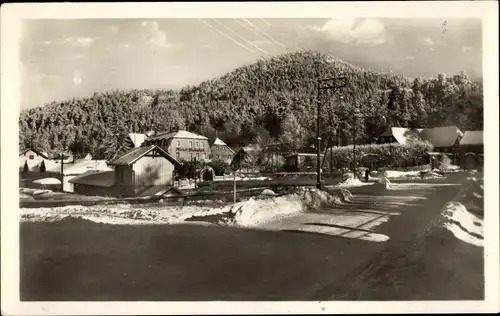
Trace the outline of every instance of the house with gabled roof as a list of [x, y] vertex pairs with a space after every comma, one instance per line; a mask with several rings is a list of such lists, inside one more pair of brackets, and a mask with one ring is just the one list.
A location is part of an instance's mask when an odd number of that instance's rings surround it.
[[146, 145], [140, 147], [131, 149], [115, 159], [109, 162], [110, 166], [114, 167], [114, 184], [116, 192], [120, 196], [136, 196], [149, 189], [155, 186], [173, 186], [175, 177], [175, 169], [180, 166], [180, 162], [178, 161], [167, 152], [160, 147], [155, 145]]
[[446, 126], [442, 127], [427, 128], [423, 129], [419, 136], [422, 140], [430, 142], [433, 145], [434, 151], [438, 152], [449, 153], [453, 153], [457, 152], [458, 146], [463, 134], [457, 126]]
[[184, 130], [177, 130], [179, 131], [172, 132], [158, 133], [147, 138], [143, 144], [147, 146], [151, 145], [155, 145], [167, 152], [178, 161], [187, 160], [189, 161], [195, 159], [200, 160], [204, 160], [210, 157], [210, 145], [207, 137]]
[[230, 163], [235, 153], [233, 149], [231, 148], [223, 141], [220, 138], [216, 137], [209, 142], [210, 144], [210, 149], [211, 153], [210, 158], [213, 161], [224, 161], [228, 163]]
[[412, 139], [430, 142], [436, 152], [454, 152], [456, 149], [461, 138], [462, 138], [463, 134], [456, 126], [443, 126], [445, 127], [424, 128], [412, 129], [414, 128], [392, 127], [388, 128], [378, 139], [378, 143], [397, 143], [404, 145], [408, 143], [408, 141]]
[[461, 167], [467, 169], [471, 169], [475, 168], [483, 163], [484, 155], [484, 140], [483, 131], [465, 131], [463, 136], [459, 143], [460, 163]]
[[43, 161], [45, 161], [49, 159], [48, 153], [32, 148], [25, 148], [25, 149], [19, 151], [19, 168], [21, 171], [24, 170], [24, 166], [27, 165], [28, 167], [28, 171], [31, 171]]

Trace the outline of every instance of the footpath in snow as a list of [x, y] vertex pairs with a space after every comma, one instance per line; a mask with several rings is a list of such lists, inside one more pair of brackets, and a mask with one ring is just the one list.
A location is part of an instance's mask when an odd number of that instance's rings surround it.
[[387, 249], [371, 260], [367, 266], [356, 270], [355, 277], [343, 288], [341, 296], [335, 296], [334, 299], [381, 300], [387, 298], [409, 300], [450, 300], [465, 299], [476, 300], [484, 298], [483, 244], [484, 240], [483, 213], [483, 183], [482, 174], [471, 174], [457, 196], [446, 204], [436, 217], [432, 220], [416, 235], [404, 241], [393, 244]]

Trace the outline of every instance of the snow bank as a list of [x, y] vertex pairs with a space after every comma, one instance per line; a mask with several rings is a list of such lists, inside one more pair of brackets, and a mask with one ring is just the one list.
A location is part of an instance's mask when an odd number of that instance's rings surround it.
[[53, 178], [44, 178], [42, 179], [34, 180], [33, 183], [42, 184], [46, 184], [44, 185], [51, 184], [59, 184], [61, 183], [59, 179]]
[[374, 183], [369, 183], [361, 181], [359, 178], [354, 177], [354, 175], [352, 172], [350, 172], [343, 174], [343, 180], [334, 186], [344, 188], [349, 187], [356, 187], [368, 185], [372, 185]]
[[99, 206], [69, 206], [50, 208], [28, 209], [21, 209], [21, 221], [58, 221], [69, 218], [80, 218], [100, 223], [117, 224], [172, 224], [181, 223], [190, 218], [197, 217], [204, 217], [214, 215], [220, 215], [224, 218], [219, 224], [249, 227], [259, 226], [264, 223], [302, 212], [328, 204], [343, 202], [351, 198], [350, 192], [346, 190], [336, 190], [320, 191], [316, 189], [308, 189], [300, 188], [296, 193], [278, 197], [267, 197], [263, 199], [251, 199], [226, 206], [216, 205], [210, 207], [197, 205], [181, 206], [164, 206], [156, 204], [139, 206], [127, 205]]
[[322, 191], [315, 189], [308, 189], [300, 188], [298, 192], [293, 194], [264, 200], [257, 200], [251, 199], [232, 208], [229, 215], [219, 223], [225, 225], [248, 227], [255, 227], [273, 221], [279, 220], [283, 218], [313, 209], [326, 205], [331, 205], [349, 200], [352, 196], [348, 190], [335, 190], [329, 189]]
[[483, 204], [484, 200], [484, 191], [482, 173], [479, 176], [469, 177], [466, 183], [454, 201], [450, 201], [445, 207], [442, 212], [441, 225], [453, 234], [457, 238], [469, 244], [479, 247], [484, 247], [484, 224], [482, 214], [484, 208]]
[[478, 247], [483, 247], [484, 235], [483, 220], [470, 213], [464, 205], [459, 202], [450, 202], [445, 208], [442, 215], [445, 219], [443, 225], [448, 230], [457, 238], [465, 242]]
[[94, 222], [112, 224], [171, 224], [180, 223], [193, 216], [203, 216], [219, 214], [230, 211], [229, 206], [223, 207], [202, 207], [197, 205], [180, 207], [176, 206], [163, 206], [155, 204], [141, 207], [130, 205], [96, 206], [69, 206], [50, 208], [26, 209], [21, 209], [21, 221], [32, 221], [36, 222], [43, 221], [59, 221], [68, 218], [80, 218], [89, 220]]
[[423, 178], [428, 179], [434, 179], [443, 178], [443, 175], [439, 174], [439, 170], [419, 170], [403, 171], [389, 170], [385, 170], [383, 173], [383, 177], [385, 177], [389, 179], [419, 179]]

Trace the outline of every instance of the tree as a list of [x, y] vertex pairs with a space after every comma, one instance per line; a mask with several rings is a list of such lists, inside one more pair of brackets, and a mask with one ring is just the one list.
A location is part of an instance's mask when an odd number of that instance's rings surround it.
[[[205, 81], [196, 86], [185, 87], [179, 91], [165, 90], [137, 89], [128, 91], [116, 90], [103, 93], [96, 93], [92, 96], [49, 103], [42, 107], [22, 111], [19, 120], [19, 145], [47, 150], [68, 147], [74, 154], [117, 152], [122, 137], [131, 132], [142, 133], [149, 130], [166, 131], [182, 128], [211, 137], [215, 132], [230, 146], [246, 145], [261, 133], [258, 129], [265, 129], [273, 140], [287, 139], [294, 150], [304, 150], [310, 145], [315, 146], [317, 79], [315, 63], [319, 61], [322, 75], [334, 77], [341, 73], [345, 75], [349, 83], [342, 91], [344, 102], [339, 106], [338, 96], [326, 97], [323, 103], [321, 136], [323, 140], [322, 148], [327, 147], [335, 133], [340, 128], [344, 144], [351, 143], [353, 124], [347, 113], [359, 108], [366, 119], [358, 120], [356, 127], [358, 141], [371, 142], [390, 125], [414, 127], [438, 126], [452, 123], [463, 129], [481, 129], [483, 125], [483, 88], [481, 82], [474, 82], [462, 72], [449, 78], [443, 73], [433, 78], [418, 78], [412, 79], [390, 72], [367, 71], [326, 55], [309, 51], [299, 51], [261, 60], [254, 64], [243, 66], [218, 78]], [[304, 136], [295, 141], [295, 127], [299, 128]], [[63, 130], [70, 126], [70, 134]]]
[[289, 151], [296, 151], [304, 146], [304, 142], [306, 135], [304, 128], [300, 125], [297, 119], [293, 113], [287, 115], [283, 122], [281, 126], [281, 135], [279, 139]]
[[46, 168], [44, 160], [43, 159], [40, 165], [40, 171], [41, 173], [45, 173], [46, 172]]

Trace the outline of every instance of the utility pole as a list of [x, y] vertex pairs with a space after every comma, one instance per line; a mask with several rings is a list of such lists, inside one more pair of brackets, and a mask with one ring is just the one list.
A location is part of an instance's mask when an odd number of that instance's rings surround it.
[[195, 156], [194, 158], [194, 187], [196, 191], [197, 188], [197, 160]]
[[316, 64], [317, 80], [317, 188], [321, 190], [321, 140], [320, 136], [321, 126], [321, 122], [320, 118], [321, 112], [321, 107], [320, 92], [323, 90], [330, 90], [335, 91], [342, 88], [346, 86], [346, 77], [345, 76], [329, 78], [321, 79], [319, 73], [319, 63]]
[[356, 164], [356, 139], [357, 133], [356, 134], [357, 129], [356, 126], [357, 120], [355, 119], [360, 118], [366, 118], [365, 116], [359, 115], [358, 115], [354, 112], [352, 113], [353, 123], [353, 171], [355, 179], [356, 177], [356, 171], [357, 173]]

